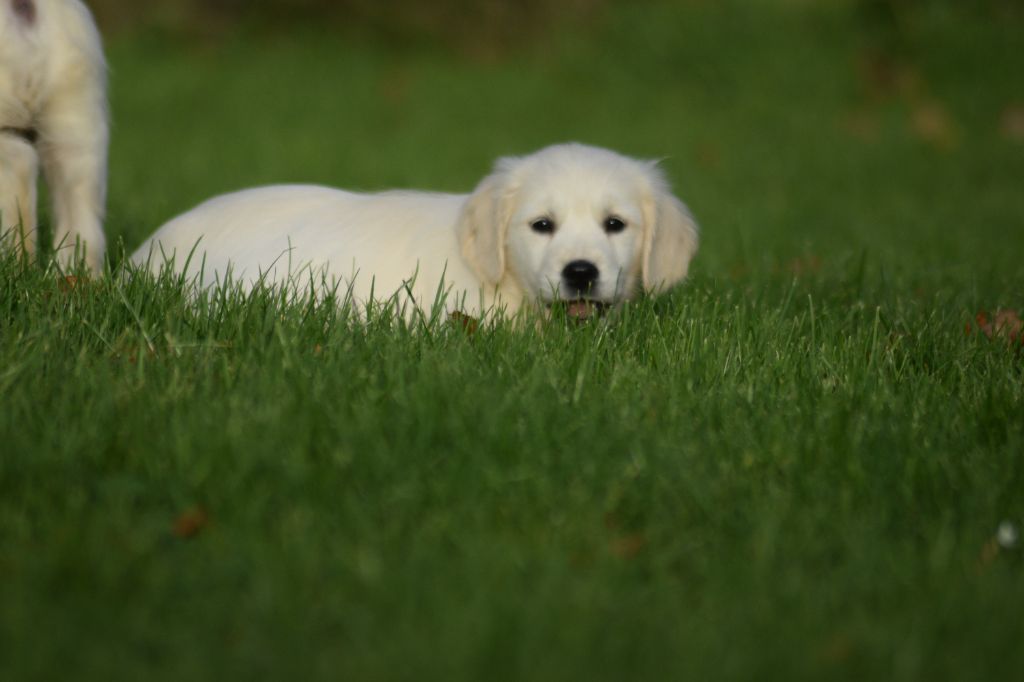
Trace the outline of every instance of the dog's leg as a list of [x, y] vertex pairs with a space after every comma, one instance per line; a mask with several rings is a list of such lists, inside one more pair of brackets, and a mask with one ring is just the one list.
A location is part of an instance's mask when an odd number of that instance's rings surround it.
[[35, 251], [36, 237], [36, 189], [38, 170], [38, 158], [35, 148], [26, 140], [11, 134], [0, 132], [0, 242], [6, 247], [32, 255]]
[[105, 251], [103, 221], [106, 192], [108, 129], [103, 67], [102, 61], [89, 64], [58, 88], [45, 106], [40, 122], [40, 151], [49, 189], [53, 199], [55, 219], [54, 245], [59, 261], [65, 265], [74, 262], [76, 252], [84, 252], [86, 264], [96, 273], [101, 268]]

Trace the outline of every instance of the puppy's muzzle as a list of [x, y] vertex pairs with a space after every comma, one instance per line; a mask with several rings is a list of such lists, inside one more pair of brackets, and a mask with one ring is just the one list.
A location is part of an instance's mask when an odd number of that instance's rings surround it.
[[582, 297], [590, 294], [600, 276], [600, 272], [596, 265], [589, 261], [583, 260], [575, 260], [566, 265], [562, 273], [562, 279], [567, 288], [576, 295]]

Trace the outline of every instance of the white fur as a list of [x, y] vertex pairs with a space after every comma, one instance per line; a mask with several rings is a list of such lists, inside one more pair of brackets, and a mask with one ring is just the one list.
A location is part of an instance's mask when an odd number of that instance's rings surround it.
[[[102, 226], [106, 187], [108, 133], [106, 97], [106, 69], [99, 35], [87, 7], [77, 0], [32, 0], [30, 11], [35, 18], [31, 21], [16, 9], [17, 0], [0, 0], [0, 128], [9, 129], [0, 133], [0, 232], [7, 245], [34, 253], [36, 238], [36, 180], [40, 164], [45, 173], [53, 200], [55, 221], [54, 242], [62, 263], [72, 262], [77, 247], [93, 270], [99, 270], [106, 246]], [[12, 131], [16, 129], [37, 131], [38, 139], [34, 146]]]
[[[276, 186], [248, 190], [215, 198], [164, 225], [133, 254], [133, 261], [157, 271], [167, 262], [179, 273], [187, 271], [206, 287], [229, 277], [249, 288], [258, 280], [273, 284], [290, 283], [302, 288], [334, 282], [361, 304], [411, 292], [416, 306], [429, 311], [442, 280], [448, 293], [447, 308], [478, 314], [496, 305], [511, 312], [530, 302], [546, 303], [578, 296], [563, 283], [562, 270], [573, 260], [589, 260], [600, 270], [600, 277], [585, 298], [610, 304], [629, 299], [643, 288], [659, 291], [683, 279], [698, 245], [697, 227], [683, 203], [673, 196], [655, 163], [634, 160], [606, 150], [573, 143], [546, 148], [527, 157], [499, 159], [494, 171], [469, 195], [404, 192], [357, 194], [315, 186]], [[602, 224], [611, 215], [628, 224], [621, 233], [608, 234]], [[530, 225], [543, 216], [556, 224], [552, 234], [537, 233]]]

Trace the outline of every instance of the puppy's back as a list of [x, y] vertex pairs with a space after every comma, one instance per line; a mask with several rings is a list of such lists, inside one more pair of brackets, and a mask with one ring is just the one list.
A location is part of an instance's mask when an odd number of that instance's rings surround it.
[[251, 189], [217, 197], [168, 222], [136, 250], [131, 260], [156, 272], [168, 264], [176, 272], [202, 276], [198, 283], [205, 287], [224, 280], [226, 276], [248, 288], [258, 280], [274, 283], [295, 282], [295, 275], [320, 277], [355, 285], [353, 292], [360, 300], [368, 298], [371, 285], [376, 295], [390, 296], [415, 275], [420, 284], [433, 292], [443, 276], [446, 282], [473, 284], [475, 279], [459, 258], [454, 228], [466, 196], [416, 192], [354, 193], [312, 185], [282, 185]]

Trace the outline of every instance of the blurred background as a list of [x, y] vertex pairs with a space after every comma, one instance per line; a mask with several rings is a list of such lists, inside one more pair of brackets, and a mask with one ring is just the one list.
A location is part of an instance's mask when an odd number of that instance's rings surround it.
[[1024, 231], [1024, 77], [1024, 1], [1006, 0], [546, 0], [91, 0], [109, 51], [113, 128], [109, 233], [131, 249], [169, 217], [216, 193], [262, 183], [311, 182], [365, 190], [400, 187], [468, 192], [497, 158], [571, 139], [606, 146], [631, 155], [660, 159], [678, 194], [693, 207], [704, 228], [704, 246], [696, 270], [733, 277], [759, 271], [825, 271], [865, 259], [922, 277], [938, 268], [1017, 270]]
[[561, 0], [555, 3], [541, 0], [383, 0], [152, 0], [144, 4], [121, 0], [98, 0], [92, 4], [105, 25], [121, 30], [141, 27], [156, 28], [184, 35], [213, 37], [237, 31], [241, 28], [285, 29], [297, 26], [326, 26], [349, 33], [372, 34], [379, 38], [405, 41], [454, 43], [464, 48], [492, 50], [516, 38], [542, 31], [556, 21], [574, 21], [593, 16], [614, 0]]
[[[562, 0], [553, 3], [546, 0], [151, 0], [141, 3], [124, 0], [95, 0], [90, 3], [105, 27], [116, 29], [154, 27], [185, 34], [210, 36], [236, 30], [241, 26], [259, 25], [281, 29], [298, 24], [326, 24], [349, 31], [374, 33], [383, 37], [433, 41], [450, 41], [465, 47], [496, 47], [518, 38], [547, 30], [556, 22], [589, 20], [615, 5], [636, 5], [638, 0]], [[849, 4], [865, 23], [890, 34], [892, 40], [921, 11], [948, 11], [960, 6], [976, 13], [1008, 18], [1021, 12], [1020, 0], [859, 0], [775, 0], [751, 0], [748, 4], [778, 5], [782, 9]], [[717, 4], [708, 0], [677, 0], [675, 4], [686, 5]]]

